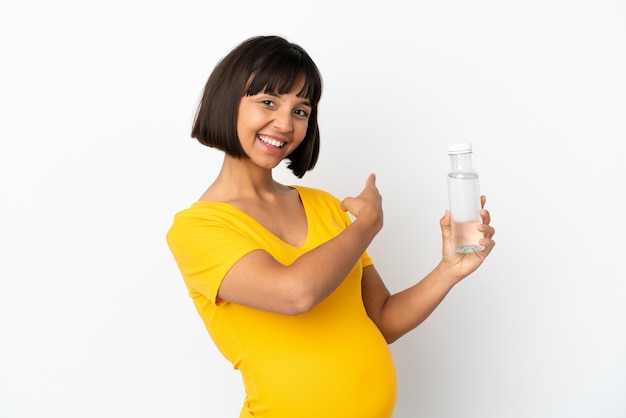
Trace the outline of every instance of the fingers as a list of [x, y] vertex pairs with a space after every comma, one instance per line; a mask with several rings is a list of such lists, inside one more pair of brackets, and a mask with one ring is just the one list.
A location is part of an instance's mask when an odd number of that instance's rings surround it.
[[480, 241], [482, 246], [483, 245], [485, 246], [485, 248], [481, 253], [486, 257], [492, 250], [495, 247], [496, 243], [493, 239], [489, 238], [485, 238], [485, 239]]
[[489, 211], [485, 209], [481, 209], [480, 211], [480, 215], [484, 224], [489, 225], [491, 221], [491, 216]]
[[364, 188], [358, 196], [354, 197], [345, 197], [340, 203], [340, 208], [344, 211], [350, 212], [357, 217], [361, 207], [365, 204], [371, 204], [377, 202], [373, 204], [380, 205], [382, 198], [376, 186], [376, 175], [372, 172], [366, 179]]
[[491, 221], [491, 216], [488, 210], [484, 209], [486, 201], [486, 197], [485, 195], [481, 195], [480, 197], [481, 205], [480, 215], [483, 221], [483, 224], [485, 224], [489, 225]]
[[495, 229], [492, 227], [485, 224], [479, 226], [479, 230], [484, 233], [484, 239], [488, 239], [490, 240], [495, 234]]
[[440, 225], [442, 229], [451, 227], [451, 215], [449, 210], [446, 210], [443, 217], [440, 220]]
[[486, 196], [482, 195], [481, 198], [481, 206], [480, 215], [482, 219], [483, 223], [479, 228], [484, 234], [485, 239], [491, 239], [495, 233], [495, 229], [490, 226], [491, 220], [491, 215], [489, 211], [484, 208], [486, 200]]
[[375, 186], [376, 181], [376, 177], [375, 173], [371, 173], [368, 177], [366, 181], [366, 186]]
[[361, 196], [365, 194], [375, 192], [380, 196], [378, 189], [376, 185], [376, 176], [373, 172], [367, 177], [364, 188], [361, 193]]
[[490, 225], [491, 219], [490, 212], [484, 209], [481, 209], [481, 216], [483, 220], [483, 224], [479, 225], [479, 230], [484, 233], [484, 238], [486, 241], [486, 245], [489, 249], [495, 245], [495, 242], [493, 242], [492, 238], [495, 234], [495, 229]]
[[347, 197], [342, 200], [341, 199], [340, 206], [341, 210], [345, 211], [344, 212], [348, 211], [350, 200], [353, 198], [349, 197]]

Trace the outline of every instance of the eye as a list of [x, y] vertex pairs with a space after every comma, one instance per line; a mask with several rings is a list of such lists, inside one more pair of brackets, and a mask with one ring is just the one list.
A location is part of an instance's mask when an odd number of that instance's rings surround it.
[[260, 101], [262, 102], [261, 103], [269, 107], [275, 107], [275, 102], [269, 99], [264, 99]]
[[295, 113], [299, 116], [303, 117], [307, 117], [309, 116], [309, 112], [307, 110], [303, 109], [297, 109], [293, 112]]

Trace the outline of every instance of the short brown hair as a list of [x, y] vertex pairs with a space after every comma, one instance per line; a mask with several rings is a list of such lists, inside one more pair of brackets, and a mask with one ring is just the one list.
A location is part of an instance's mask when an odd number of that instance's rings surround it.
[[316, 165], [319, 153], [320, 139], [317, 118], [318, 105], [322, 90], [322, 79], [316, 64], [302, 47], [277, 36], [257, 36], [242, 42], [219, 62], [208, 79], [194, 121], [191, 136], [204, 145], [218, 149], [235, 158], [248, 158], [240, 143], [237, 133], [238, 108], [242, 97], [257, 94], [263, 91], [270, 91], [280, 94], [289, 93], [304, 77], [304, 85], [298, 96], [307, 98], [311, 103], [311, 110], [306, 134], [304, 140], [287, 158], [290, 162], [288, 166], [299, 179]]

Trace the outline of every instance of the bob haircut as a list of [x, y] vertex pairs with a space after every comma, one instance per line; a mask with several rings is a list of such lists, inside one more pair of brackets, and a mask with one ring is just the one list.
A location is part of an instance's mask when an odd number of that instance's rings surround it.
[[205, 86], [202, 98], [195, 116], [191, 136], [204, 145], [224, 151], [227, 155], [241, 159], [248, 158], [240, 143], [237, 133], [238, 108], [242, 97], [257, 94], [264, 91], [280, 94], [290, 93], [303, 78], [304, 86], [296, 95], [310, 100], [312, 108], [304, 141], [286, 158], [290, 161], [288, 167], [299, 179], [316, 165], [319, 153], [320, 139], [317, 119], [318, 105], [322, 90], [322, 80], [317, 66], [305, 50], [301, 47], [277, 36], [257, 36], [244, 41], [229, 53], [216, 65]]

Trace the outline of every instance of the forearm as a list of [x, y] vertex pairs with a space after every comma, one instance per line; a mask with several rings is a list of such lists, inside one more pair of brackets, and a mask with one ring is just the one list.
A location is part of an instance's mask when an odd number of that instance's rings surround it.
[[[442, 232], [443, 256], [441, 261], [436, 268], [418, 283], [411, 287], [394, 295], [390, 295], [375, 269], [364, 274], [363, 298], [368, 314], [376, 324], [389, 343], [394, 341], [423, 322], [437, 307], [455, 285], [478, 268], [494, 248], [495, 242], [492, 238], [495, 232], [494, 228], [490, 225], [491, 217], [488, 211], [483, 208], [480, 212], [484, 223], [479, 227], [486, 237], [479, 242], [486, 247], [483, 251], [472, 253], [456, 253], [453, 243], [450, 212], [446, 211], [440, 222]], [[481, 199], [482, 206], [485, 202], [484, 195]]]
[[368, 218], [364, 216], [355, 221], [339, 235], [327, 242], [304, 254], [292, 264], [286, 267], [284, 273], [295, 283], [303, 297], [308, 300], [310, 307], [314, 306], [326, 297], [339, 286], [352, 269], [382, 226], [382, 220]]
[[436, 268], [416, 284], [405, 290], [388, 297], [381, 310], [378, 318], [377, 325], [390, 344], [423, 322], [439, 305], [458, 281], [452, 273], [440, 264]]

